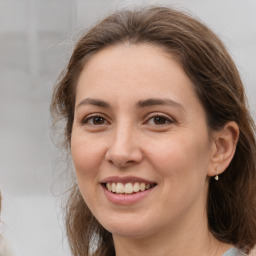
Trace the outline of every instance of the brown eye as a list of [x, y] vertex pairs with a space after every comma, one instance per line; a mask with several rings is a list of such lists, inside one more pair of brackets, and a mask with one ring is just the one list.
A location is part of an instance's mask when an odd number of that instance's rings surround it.
[[93, 124], [96, 125], [101, 125], [105, 123], [105, 119], [100, 116], [95, 116], [97, 117], [93, 117], [92, 120]]
[[101, 116], [97, 116], [97, 115], [95, 116], [90, 116], [83, 120], [83, 124], [94, 125], [103, 125], [107, 124], [107, 122], [105, 118]]
[[167, 123], [168, 123], [168, 121], [165, 117], [157, 116], [158, 117], [154, 117], [153, 120], [154, 124], [159, 125], [163, 125]]
[[158, 125], [156, 126], [160, 125], [158, 126], [163, 125], [167, 125], [173, 123], [173, 120], [166, 116], [162, 115], [155, 115], [153, 116], [149, 119], [148, 119], [147, 123], [151, 125]]

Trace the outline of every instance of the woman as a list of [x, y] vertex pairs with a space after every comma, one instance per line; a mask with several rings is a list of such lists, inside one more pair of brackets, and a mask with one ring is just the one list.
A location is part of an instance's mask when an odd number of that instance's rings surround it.
[[130, 255], [243, 255], [250, 252], [256, 242], [256, 159], [255, 126], [247, 109], [243, 86], [237, 70], [231, 58], [216, 35], [205, 26], [192, 18], [180, 12], [165, 7], [152, 7], [146, 9], [116, 12], [99, 23], [85, 34], [77, 44], [68, 65], [54, 91], [51, 108], [54, 118], [65, 119], [65, 144], [71, 150], [76, 176], [66, 207], [66, 225], [69, 242], [73, 255], [115, 255], [119, 256]]

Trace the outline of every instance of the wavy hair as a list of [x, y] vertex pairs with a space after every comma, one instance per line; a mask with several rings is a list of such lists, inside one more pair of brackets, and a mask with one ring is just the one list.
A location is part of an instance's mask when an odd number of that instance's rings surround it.
[[[221, 180], [217, 183], [210, 179], [207, 204], [208, 223], [210, 232], [220, 241], [233, 244], [248, 253], [256, 243], [256, 156], [255, 125], [248, 109], [243, 86], [237, 69], [229, 54], [220, 40], [209, 28], [189, 15], [182, 12], [165, 7], [150, 7], [141, 9], [117, 11], [98, 23], [83, 35], [77, 43], [66, 69], [63, 72], [54, 90], [52, 98], [51, 109], [53, 120], [60, 119], [65, 120], [64, 138], [67, 148], [69, 148], [72, 129], [77, 79], [86, 62], [98, 51], [109, 46], [127, 44], [153, 44], [161, 47], [171, 54], [176, 56], [186, 73], [193, 83], [197, 95], [207, 115], [207, 119], [210, 130], [220, 130], [229, 120], [238, 123], [240, 134], [235, 154], [229, 166], [221, 176]], [[96, 243], [96, 250], [93, 255], [104, 256], [115, 255], [112, 235], [99, 224], [90, 211], [84, 201], [75, 182], [74, 182], [66, 206], [66, 230], [73, 256], [82, 256], [91, 255], [91, 245]]]

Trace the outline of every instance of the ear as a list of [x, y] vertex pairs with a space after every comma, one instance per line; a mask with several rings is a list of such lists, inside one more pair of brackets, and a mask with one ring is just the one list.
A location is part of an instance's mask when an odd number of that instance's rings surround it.
[[214, 131], [212, 135], [212, 139], [213, 143], [212, 143], [211, 166], [209, 170], [208, 169], [208, 174], [209, 176], [213, 176], [218, 175], [224, 172], [229, 165], [235, 153], [236, 149], [237, 142], [239, 137], [239, 128], [236, 122], [231, 121], [231, 122], [226, 123], [223, 129], [219, 131]]

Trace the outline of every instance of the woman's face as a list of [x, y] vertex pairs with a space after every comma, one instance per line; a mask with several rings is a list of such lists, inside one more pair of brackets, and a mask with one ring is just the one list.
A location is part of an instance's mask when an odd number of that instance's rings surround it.
[[181, 66], [171, 55], [166, 53], [159, 47], [148, 45], [123, 45], [106, 48], [99, 52], [91, 58], [82, 71], [77, 84], [75, 111], [71, 142], [71, 150], [79, 187], [84, 200], [93, 214], [104, 227], [115, 235], [130, 237], [144, 237], [163, 232], [178, 231], [183, 224], [189, 226], [196, 223], [199, 227], [206, 218], [206, 201], [208, 186], [207, 172], [211, 169], [211, 153], [212, 147], [207, 127], [205, 113], [193, 89], [193, 84], [183, 70]]

